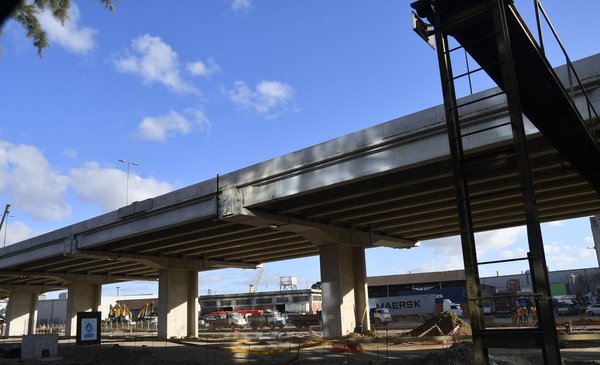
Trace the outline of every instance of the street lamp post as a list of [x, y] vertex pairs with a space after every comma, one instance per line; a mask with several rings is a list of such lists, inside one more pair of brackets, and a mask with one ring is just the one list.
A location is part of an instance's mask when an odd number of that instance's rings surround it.
[[3, 247], [6, 247], [7, 234], [8, 224], [8, 219], [15, 217], [12, 215], [7, 215], [6, 218], [4, 226], [4, 232]]
[[118, 161], [127, 165], [127, 173], [126, 192], [126, 204], [124, 205], [128, 205], [128, 196], [129, 184], [130, 166], [137, 166], [138, 164], [138, 163], [127, 161], [120, 159]]

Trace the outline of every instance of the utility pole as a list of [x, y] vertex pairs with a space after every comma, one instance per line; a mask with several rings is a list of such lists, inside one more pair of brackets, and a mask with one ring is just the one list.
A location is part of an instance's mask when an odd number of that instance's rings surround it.
[[127, 173], [126, 192], [126, 201], [125, 205], [128, 205], [128, 200], [129, 182], [130, 170], [130, 166], [137, 166], [138, 164], [138, 163], [127, 161], [120, 159], [118, 161], [127, 165]]
[[[6, 219], [7, 219], [9, 213], [10, 204], [6, 204], [2, 217], [0, 221], [0, 232], [2, 228]], [[6, 235], [7, 227], [5, 227], [4, 239], [4, 243], [3, 247], [5, 247], [6, 243]]]

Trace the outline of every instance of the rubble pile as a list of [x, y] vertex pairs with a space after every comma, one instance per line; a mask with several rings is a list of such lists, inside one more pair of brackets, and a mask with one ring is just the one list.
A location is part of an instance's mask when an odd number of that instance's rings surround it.
[[409, 332], [408, 335], [417, 337], [432, 336], [461, 335], [471, 335], [472, 333], [470, 325], [455, 314], [450, 312], [440, 312], [442, 313], [437, 313], [431, 318], [418, 327]]

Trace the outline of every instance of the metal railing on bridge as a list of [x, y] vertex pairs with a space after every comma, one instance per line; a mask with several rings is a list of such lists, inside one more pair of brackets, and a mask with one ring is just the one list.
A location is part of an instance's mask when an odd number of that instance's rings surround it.
[[584, 86], [557, 32], [540, 0], [533, 0], [537, 34], [537, 44], [542, 54], [548, 59], [544, 35], [544, 24], [550, 32], [564, 58], [567, 71], [567, 81], [561, 80], [564, 88], [568, 91], [568, 95], [572, 102], [577, 108], [576, 99], [576, 89], [581, 93], [585, 100], [585, 104], [582, 109], [578, 107], [579, 111], [587, 122], [586, 127], [597, 143], [600, 143], [600, 118]]

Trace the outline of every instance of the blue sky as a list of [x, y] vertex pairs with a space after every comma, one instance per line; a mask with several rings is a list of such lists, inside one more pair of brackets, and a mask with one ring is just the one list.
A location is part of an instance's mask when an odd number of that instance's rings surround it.
[[[12, 21], [5, 23], [0, 42], [0, 204], [12, 203], [6, 234], [6, 245], [122, 207], [126, 200], [126, 166], [119, 159], [137, 163], [130, 171], [128, 202], [154, 196], [442, 103], [442, 99], [435, 52], [411, 31], [409, 1], [297, 1], [251, 0], [179, 1], [168, 5], [163, 1], [118, 1], [112, 14], [97, 1], [74, 1], [69, 21], [63, 26], [42, 13], [42, 24], [48, 32], [51, 46], [40, 59], [22, 27]], [[378, 275], [461, 268], [460, 244], [456, 237], [420, 243], [421, 247], [409, 250], [372, 249], [367, 252], [368, 275]], [[600, 2], [592, 0], [545, 1], [550, 16], [573, 60], [600, 53], [595, 34], [600, 34]], [[550, 270], [597, 266], [588, 218], [545, 224], [543, 230]], [[320, 280], [317, 257], [267, 264], [259, 290], [277, 290], [279, 276], [296, 275], [302, 288]], [[479, 258], [512, 257], [526, 251], [524, 228], [482, 233], [478, 240], [487, 244]], [[255, 270], [218, 270], [200, 274], [200, 294], [210, 289], [219, 293], [246, 291], [257, 275]], [[121, 294], [156, 292], [155, 284], [121, 284]], [[531, 18], [531, 0], [515, 1], [526, 17]], [[506, 265], [497, 269], [502, 275], [521, 271], [523, 267]], [[565, 62], [549, 44], [550, 59], [555, 66]], [[105, 293], [114, 294], [115, 286], [106, 286]], [[495, 274], [496, 268], [481, 271], [487, 275]], [[4, 227], [0, 239], [4, 242]]]

